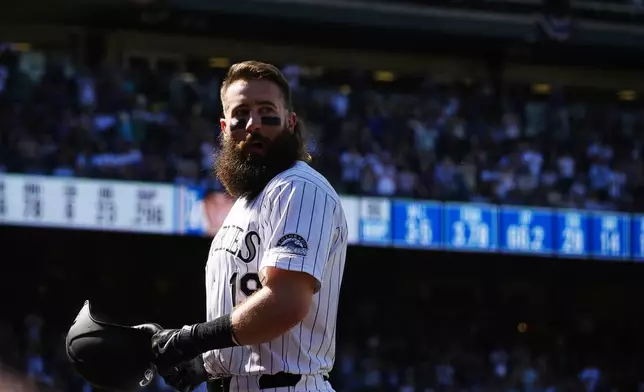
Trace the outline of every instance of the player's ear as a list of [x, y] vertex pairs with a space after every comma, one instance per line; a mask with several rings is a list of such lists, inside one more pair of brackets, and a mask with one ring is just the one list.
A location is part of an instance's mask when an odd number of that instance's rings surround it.
[[227, 123], [225, 118], [220, 118], [220, 127], [222, 132], [226, 132], [227, 126], [226, 128]]
[[292, 112], [288, 112], [286, 121], [287, 129], [292, 132], [294, 131], [297, 123], [297, 117], [296, 113]]

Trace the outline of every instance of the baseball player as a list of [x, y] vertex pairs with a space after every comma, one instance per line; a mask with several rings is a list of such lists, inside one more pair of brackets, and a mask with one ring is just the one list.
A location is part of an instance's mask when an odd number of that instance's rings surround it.
[[237, 199], [212, 242], [205, 271], [207, 302], [207, 322], [176, 329], [164, 329], [149, 326], [159, 373], [168, 384], [181, 391], [191, 391], [206, 380], [209, 391], [333, 391], [327, 377], [334, 363], [337, 311], [347, 247], [347, 225], [340, 199], [328, 181], [308, 164], [310, 157], [306, 151], [300, 123], [292, 110], [290, 89], [287, 80], [275, 66], [254, 61], [235, 64], [230, 68], [220, 90], [223, 109], [221, 151], [215, 164], [215, 172], [230, 194]]

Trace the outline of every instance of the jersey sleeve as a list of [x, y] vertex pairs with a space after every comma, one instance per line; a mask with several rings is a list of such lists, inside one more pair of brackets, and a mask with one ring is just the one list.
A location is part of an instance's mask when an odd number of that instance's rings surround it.
[[317, 291], [321, 287], [322, 279], [326, 263], [333, 244], [337, 239], [332, 234], [338, 232], [334, 226], [337, 201], [325, 191], [313, 184], [302, 181], [297, 181], [281, 185], [262, 207], [264, 217], [261, 241], [264, 245], [264, 254], [260, 266], [260, 271], [267, 267], [275, 267], [288, 270], [304, 272], [313, 276], [318, 282]]

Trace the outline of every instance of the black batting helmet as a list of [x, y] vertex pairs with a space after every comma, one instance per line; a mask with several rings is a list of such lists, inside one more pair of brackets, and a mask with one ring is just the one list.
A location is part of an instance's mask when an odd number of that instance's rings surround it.
[[83, 379], [93, 386], [108, 391], [131, 391], [143, 388], [151, 382], [156, 375], [156, 366], [152, 363], [153, 355], [151, 344], [151, 337], [149, 332], [129, 326], [118, 325], [97, 319], [92, 313], [89, 301], [85, 301], [84, 305], [76, 317], [66, 337], [66, 349], [67, 355], [74, 368]]

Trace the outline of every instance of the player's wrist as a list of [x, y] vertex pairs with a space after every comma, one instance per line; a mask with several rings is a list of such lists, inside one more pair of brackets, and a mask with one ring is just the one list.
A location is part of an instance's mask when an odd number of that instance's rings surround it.
[[159, 332], [153, 338], [155, 350], [157, 357], [157, 365], [162, 368], [171, 368], [180, 363], [191, 360], [204, 353], [213, 350], [239, 346], [233, 332], [232, 319], [230, 313], [208, 322], [191, 325], [187, 325], [178, 330], [164, 330]]
[[171, 373], [177, 364], [193, 359], [200, 354], [192, 343], [190, 337], [192, 333], [193, 326], [185, 326], [180, 329], [165, 329], [158, 332], [152, 337], [153, 350], [156, 355], [155, 363], [161, 375]]
[[191, 340], [194, 345], [203, 353], [212, 350], [221, 349], [238, 346], [240, 345], [237, 340], [234, 333], [231, 314], [226, 314], [208, 322], [196, 324], [192, 327]]

